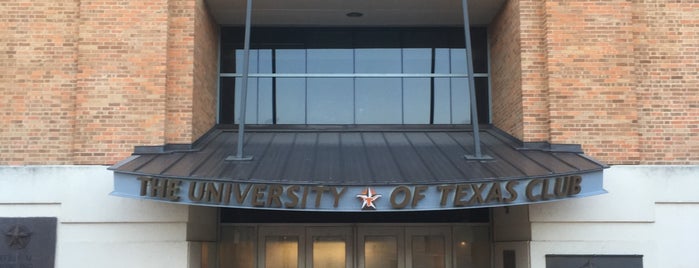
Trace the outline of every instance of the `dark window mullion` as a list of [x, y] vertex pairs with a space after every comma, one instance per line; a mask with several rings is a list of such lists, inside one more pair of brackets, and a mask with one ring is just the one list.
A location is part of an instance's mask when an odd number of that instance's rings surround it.
[[[430, 77], [430, 115], [429, 124], [434, 124], [434, 120], [435, 92], [435, 77]], [[431, 74], [435, 74], [436, 64], [436, 59], [435, 61], [436, 53], [436, 49], [432, 47], [431, 52]]]
[[[277, 124], [277, 99], [276, 88], [277, 90], [276, 83], [277, 79], [276, 77], [272, 77], [272, 117], [273, 124]], [[276, 49], [272, 49], [272, 73], [276, 73]]]

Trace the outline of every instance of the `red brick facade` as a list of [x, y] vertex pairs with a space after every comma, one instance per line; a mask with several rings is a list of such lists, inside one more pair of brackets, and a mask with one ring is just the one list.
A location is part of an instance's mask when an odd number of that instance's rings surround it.
[[75, 116], [73, 151], [75, 164], [101, 164], [114, 162], [125, 155], [136, 144], [152, 145], [164, 143], [165, 108], [166, 104], [168, 6], [166, 0], [152, 1], [102, 1], [82, 0], [80, 4], [79, 28], [77, 85], [75, 91]]
[[68, 164], [73, 162], [74, 129], [76, 118], [75, 108], [78, 67], [79, 31], [79, 3], [75, 1], [5, 1], [0, 4], [0, 164]]
[[643, 1], [634, 5], [634, 53], [635, 57], [634, 62], [636, 75], [635, 84], [638, 107], [639, 151], [644, 163], [651, 164], [673, 163], [678, 164], [699, 162], [699, 1]]
[[491, 80], [492, 86], [491, 99], [492, 121], [495, 125], [521, 140], [524, 138], [523, 105], [523, 66], [532, 66], [528, 64], [522, 64], [523, 58], [522, 52], [520, 28], [521, 20], [518, 15], [520, 10], [518, 1], [508, 1], [495, 21], [490, 25], [488, 33], [491, 53], [490, 61], [498, 64], [491, 64]]
[[699, 50], [696, 45], [699, 41], [699, 4], [694, 1], [602, 1], [553, 1], [515, 0], [509, 2], [490, 27], [493, 80], [493, 121], [495, 125], [526, 141], [549, 141], [553, 143], [582, 143], [585, 152], [609, 164], [683, 164], [699, 162], [699, 83], [698, 74]]
[[40, 1], [18, 0], [0, 4], [0, 23], [3, 51], [0, 55], [2, 93], [0, 111], [0, 164], [111, 164], [129, 155], [135, 145], [161, 145], [167, 143], [191, 143], [215, 124], [217, 26], [209, 15], [202, 0], [114, 1]]
[[209, 14], [206, 6], [202, 0], [196, 1], [194, 48], [194, 64], [193, 81], [194, 85], [192, 95], [193, 100], [192, 107], [193, 122], [191, 122], [192, 128], [188, 143], [190, 143], [211, 129], [212, 126], [216, 124], [217, 92], [218, 70], [218, 49], [219, 34], [217, 24]]
[[[135, 145], [153, 145], [191, 143], [215, 125], [216, 101], [218, 26], [208, 12], [204, 0], [107, 1], [81, 0], [15, 0], [0, 4], [0, 89], [0, 165], [59, 164], [111, 164], [129, 155]], [[699, 164], [699, 5], [696, 1], [590, 0], [509, 0], [490, 26], [493, 115], [494, 124], [522, 140], [582, 144], [585, 152], [609, 164]]]
[[169, 0], [167, 60], [167, 107], [165, 129], [165, 144], [189, 144], [208, 131], [215, 124], [216, 92], [218, 57], [218, 26], [210, 15], [203, 0]]

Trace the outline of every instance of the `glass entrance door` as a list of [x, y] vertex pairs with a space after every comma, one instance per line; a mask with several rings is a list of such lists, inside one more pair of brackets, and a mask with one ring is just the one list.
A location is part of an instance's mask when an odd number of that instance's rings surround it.
[[222, 240], [220, 244], [220, 268], [240, 267], [291, 268], [446, 268], [465, 267], [472, 268], [489, 267], [489, 243], [487, 226], [436, 225], [431, 226], [344, 225], [342, 226], [223, 226], [222, 231]]
[[359, 267], [364, 268], [380, 268], [391, 267], [400, 268], [404, 267], [413, 268], [443, 268], [452, 267], [451, 240], [451, 228], [447, 227], [408, 227], [404, 228], [386, 227], [360, 227], [358, 230], [358, 238], [360, 251], [359, 258]]
[[352, 227], [310, 227], [306, 230], [308, 241], [306, 251], [306, 259], [310, 261], [308, 268], [349, 268], [353, 267], [353, 250]]
[[358, 227], [359, 256], [359, 267], [366, 268], [394, 268], [405, 267], [404, 235], [403, 230], [399, 228], [383, 227]]
[[298, 268], [305, 267], [305, 257], [302, 253], [305, 245], [305, 235], [303, 227], [260, 227], [258, 243], [258, 259], [259, 267], [276, 268]]
[[420, 268], [440, 268], [453, 267], [451, 256], [448, 252], [451, 252], [451, 232], [450, 228], [444, 227], [435, 227], [431, 228], [417, 227], [410, 227], [406, 229], [406, 251], [410, 252], [406, 259], [407, 267]]
[[259, 227], [257, 259], [258, 267], [273, 268], [353, 268], [353, 259], [352, 227]]

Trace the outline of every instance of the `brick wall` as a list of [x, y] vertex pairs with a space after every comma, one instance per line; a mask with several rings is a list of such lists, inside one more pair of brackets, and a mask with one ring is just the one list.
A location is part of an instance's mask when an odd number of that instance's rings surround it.
[[218, 75], [218, 26], [209, 13], [208, 9], [203, 0], [169, 0], [169, 7], [168, 49], [167, 60], [168, 64], [167, 87], [166, 144], [190, 144], [213, 127], [216, 119], [217, 83]]
[[165, 131], [165, 142], [172, 144], [182, 144], [191, 143], [192, 120], [193, 77], [192, 79], [194, 56], [194, 0], [170, 0], [169, 2], [167, 24], [168, 24], [167, 35], [167, 97]]
[[168, 13], [167, 0], [146, 1], [82, 0], [80, 4], [78, 59], [78, 80], [76, 90], [76, 115], [74, 151], [76, 164], [109, 164], [128, 156], [134, 145], [155, 145], [164, 143], [166, 77]]
[[549, 121], [548, 84], [546, 68], [545, 12], [544, 1], [508, 1], [489, 27], [489, 35], [491, 47], [491, 68], [493, 124], [524, 141], [549, 141]]
[[[191, 143], [215, 124], [217, 27], [207, 11], [203, 0], [108, 1], [82, 0], [14, 0], [0, 4], [0, 67], [0, 125], [0, 164], [111, 164], [129, 155], [135, 145], [160, 145], [168, 143]], [[587, 153], [609, 164], [676, 164], [699, 163], [699, 78], [697, 73], [699, 58], [699, 5], [696, 1], [588, 0], [509, 0], [490, 28], [493, 89], [493, 120], [496, 125], [523, 140], [582, 144]]]
[[634, 87], [635, 85], [632, 10], [632, 2], [625, 0], [550, 1], [546, 2], [546, 39], [549, 97], [550, 139], [552, 143], [581, 143], [586, 152], [608, 163], [623, 164], [635, 164], [640, 160], [638, 146], [637, 104]]
[[524, 139], [522, 87], [522, 57], [520, 56], [521, 46], [519, 6], [519, 1], [508, 1], [490, 26], [488, 31], [491, 59], [491, 79], [492, 121], [494, 125], [520, 139]]
[[[207, 12], [202, 0], [108, 1], [85, 0], [35, 1], [14, 0], [0, 5], [0, 44], [3, 48], [0, 58], [0, 87], [2, 91], [0, 95], [0, 165], [49, 164], [112, 164], [128, 156], [136, 145], [162, 145], [168, 143], [191, 143], [214, 124], [216, 59], [216, 26]], [[196, 28], [204, 34], [195, 41], [195, 16], [203, 23]], [[193, 106], [199, 106], [195, 120]], [[195, 53], [195, 47], [203, 49]], [[197, 56], [203, 57], [195, 62]]]
[[523, 31], [520, 33], [521, 49], [522, 100], [523, 111], [523, 132], [527, 133], [522, 139], [527, 142], [534, 141], [550, 140], [550, 117], [548, 111], [549, 107], [548, 90], [548, 80], [546, 52], [546, 18], [545, 6], [543, 1], [522, 1], [520, 4], [520, 27]]
[[18, 165], [25, 164], [43, 164], [48, 163], [67, 164], [72, 162], [72, 155], [75, 91], [77, 70], [78, 14], [78, 1], [68, 0], [24, 0], [0, 2], [0, 164]]
[[[694, 1], [564, 0], [557, 1], [511, 0], [491, 25], [491, 54], [493, 75], [493, 121], [495, 125], [526, 141], [542, 141], [581, 144], [587, 153], [609, 164], [678, 164], [699, 163], [699, 110], [698, 59], [699, 5]], [[510, 121], [510, 117], [522, 117], [522, 130]], [[512, 104], [517, 98], [521, 98], [521, 104]], [[515, 53], [519, 46], [522, 53]], [[498, 100], [508, 105], [497, 104]]]
[[203, 0], [196, 0], [196, 6], [194, 52], [194, 92], [192, 105], [193, 109], [192, 115], [194, 119], [192, 123], [193, 128], [191, 133], [192, 141], [204, 134], [216, 124], [217, 92], [218, 70], [218, 46], [219, 30], [218, 25], [209, 13], [208, 9]]
[[635, 37], [635, 62], [637, 77], [636, 91], [638, 98], [638, 109], [640, 130], [640, 153], [643, 164], [672, 164], [699, 163], [699, 1], [636, 1], [634, 7]]

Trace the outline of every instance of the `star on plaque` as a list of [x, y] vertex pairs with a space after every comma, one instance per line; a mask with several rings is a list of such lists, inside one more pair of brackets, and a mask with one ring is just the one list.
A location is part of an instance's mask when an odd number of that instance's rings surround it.
[[379, 194], [376, 194], [371, 188], [367, 187], [362, 193], [357, 195], [357, 198], [361, 198], [362, 200], [362, 209], [376, 209], [376, 206], [374, 205], [374, 201], [381, 197], [383, 195]]
[[32, 233], [26, 230], [26, 227], [20, 225], [16, 225], [11, 228], [5, 233], [7, 243], [10, 248], [15, 249], [22, 249], [26, 247], [29, 242]]

